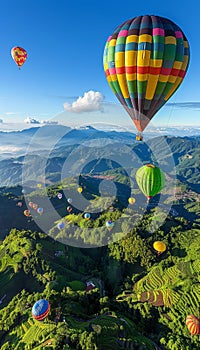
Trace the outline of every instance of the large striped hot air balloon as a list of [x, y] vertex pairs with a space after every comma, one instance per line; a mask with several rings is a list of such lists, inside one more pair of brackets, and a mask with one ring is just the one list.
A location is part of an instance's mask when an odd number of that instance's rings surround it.
[[160, 169], [160, 168], [152, 164], [146, 164], [137, 170], [136, 175], [136, 181], [140, 189], [147, 198], [147, 200], [159, 193], [162, 189], [164, 185], [165, 181], [165, 177], [163, 172]]
[[182, 30], [173, 22], [167, 18], [151, 15], [146, 15], [133, 18], [119, 25], [109, 37], [105, 45], [103, 61], [105, 74], [108, 82], [113, 92], [130, 116], [138, 131], [138, 140], [143, 139], [141, 134], [153, 117], [158, 111], [169, 99], [174, 93], [182, 82], [187, 70], [189, 61], [189, 44]]
[[49, 313], [50, 309], [50, 305], [48, 301], [44, 299], [40, 299], [33, 305], [32, 310], [32, 314], [33, 318], [39, 321], [41, 321], [45, 319]]
[[186, 324], [188, 329], [192, 336], [195, 335], [200, 334], [200, 319], [193, 315], [188, 315], [186, 318]]

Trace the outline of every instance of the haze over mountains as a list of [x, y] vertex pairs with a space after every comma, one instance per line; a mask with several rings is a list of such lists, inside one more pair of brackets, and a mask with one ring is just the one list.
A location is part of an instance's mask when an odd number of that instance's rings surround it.
[[[78, 142], [76, 141], [85, 141], [89, 139], [100, 138], [109, 138], [121, 141], [131, 142], [135, 141], [135, 134], [127, 128], [121, 128], [120, 126], [97, 123], [97, 127], [87, 126], [78, 127], [73, 129], [63, 125], [49, 125], [29, 127], [29, 128], [17, 131], [4, 131], [3, 128], [0, 132], [0, 159], [9, 157], [15, 155], [21, 155], [25, 153], [31, 141], [31, 148], [35, 148], [36, 150], [49, 147], [49, 139], [59, 141], [59, 145], [63, 143], [68, 144], [73, 144]], [[198, 137], [200, 134], [200, 128], [195, 127], [184, 126], [180, 127], [166, 127], [148, 128], [145, 134], [145, 140], [154, 137], [168, 135], [168, 136], [191, 137]]]
[[144, 142], [135, 142], [135, 136], [132, 132], [109, 130], [105, 131], [88, 126], [72, 129], [68, 127], [60, 125], [48, 125], [40, 127], [35, 127], [20, 131], [6, 132], [0, 132], [0, 178], [1, 186], [9, 186], [21, 184], [23, 170], [23, 177], [28, 181], [36, 182], [44, 180], [44, 175], [49, 184], [54, 183], [65, 177], [76, 176], [82, 173], [96, 173], [110, 170], [114, 167], [122, 167], [128, 171], [132, 168], [137, 168], [144, 163], [153, 162], [159, 164], [165, 172], [174, 173], [174, 166], [178, 172], [186, 174], [189, 167], [190, 170], [189, 178], [195, 177], [199, 170], [199, 160], [200, 136], [196, 135], [180, 137], [178, 136], [162, 136], [159, 132], [156, 136], [148, 134], [145, 137]]

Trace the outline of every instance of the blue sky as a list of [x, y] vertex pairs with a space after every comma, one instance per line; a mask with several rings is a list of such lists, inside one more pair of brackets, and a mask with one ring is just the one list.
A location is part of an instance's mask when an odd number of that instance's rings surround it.
[[[83, 1], [55, 0], [28, 0], [14, 1], [16, 0], [1, 1], [0, 22], [0, 114], [1, 126], [11, 123], [27, 121], [58, 120], [69, 125], [76, 125], [98, 123], [107, 123], [125, 126], [135, 129], [129, 117], [111, 91], [105, 78], [102, 62], [102, 57], [105, 43], [108, 37], [118, 25], [128, 19], [139, 15], [154, 14], [169, 18], [181, 27], [190, 42], [191, 54], [190, 66], [183, 82], [171, 99], [169, 104], [163, 107], [153, 119], [154, 125], [199, 125], [200, 111], [199, 83], [200, 77], [199, 61], [200, 51], [198, 36], [199, 17], [200, 7], [198, 0], [170, 0], [166, 1], [154, 0], [133, 1], [127, 0], [123, 2], [111, 0], [87, 0]], [[10, 55], [10, 51], [13, 46], [22, 46], [28, 51], [28, 57], [20, 72]], [[81, 108], [72, 113], [73, 108], [77, 108], [77, 98], [82, 104], [87, 103], [86, 112], [82, 112]], [[89, 101], [96, 102], [92, 105], [94, 110], [90, 112]]]

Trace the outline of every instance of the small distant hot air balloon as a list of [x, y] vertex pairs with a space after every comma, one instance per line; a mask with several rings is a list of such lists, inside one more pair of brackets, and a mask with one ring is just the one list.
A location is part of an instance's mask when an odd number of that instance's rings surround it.
[[113, 228], [115, 223], [113, 222], [115, 221], [109, 220], [106, 222], [106, 226], [109, 231], [111, 231]]
[[44, 210], [42, 209], [44, 208], [40, 207], [37, 209], [37, 213], [41, 215], [42, 215]]
[[30, 210], [24, 210], [24, 215], [27, 217], [31, 216], [30, 215]]
[[57, 228], [60, 230], [64, 229], [65, 225], [66, 224], [62, 221], [57, 224]]
[[108, 38], [105, 46], [103, 59], [104, 69], [108, 83], [114, 94], [130, 116], [138, 131], [137, 140], [142, 141], [141, 134], [154, 116], [175, 92], [182, 82], [185, 76], [188, 67], [190, 54], [189, 49], [189, 44], [185, 35], [181, 29], [173, 22], [169, 19], [153, 15], [145, 15], [136, 17], [128, 20], [118, 26]]
[[40, 183], [38, 183], [37, 186], [39, 189], [42, 188], [42, 184]]
[[22, 191], [22, 194], [24, 194], [26, 193], [25, 189], [22, 189], [21, 193]]
[[57, 195], [58, 199], [62, 199], [62, 193], [58, 193]]
[[48, 301], [44, 299], [40, 299], [33, 305], [32, 310], [32, 315], [35, 320], [42, 321], [48, 316], [50, 309], [50, 305]]
[[25, 62], [27, 58], [27, 54], [26, 50], [18, 46], [11, 48], [11, 55], [16, 64], [17, 64], [19, 68], [20, 70], [20, 68]]
[[159, 193], [162, 189], [164, 185], [165, 181], [165, 177], [164, 173], [160, 170], [160, 168], [152, 164], [146, 164], [137, 170], [135, 177], [136, 177], [136, 181], [140, 189], [147, 198], [147, 200]]
[[67, 201], [70, 205], [73, 201], [72, 198], [68, 198]]
[[78, 193], [82, 193], [83, 189], [82, 187], [78, 187], [78, 190], [77, 188]]
[[38, 209], [38, 205], [35, 203], [33, 203], [32, 207], [35, 211], [36, 210]]
[[130, 197], [128, 200], [129, 204], [132, 205], [134, 204], [136, 200], [134, 199], [136, 198]]
[[71, 206], [69, 206], [66, 208], [69, 213], [73, 211], [71, 210], [73, 210]]
[[166, 244], [164, 242], [160, 241], [155, 241], [153, 244], [153, 248], [157, 251], [158, 255], [159, 255], [165, 251], [166, 249]]
[[85, 213], [84, 216], [85, 219], [89, 220], [91, 216], [90, 213]]
[[188, 315], [186, 318], [186, 324], [188, 329], [192, 336], [200, 334], [200, 319], [193, 315]]
[[34, 203], [33, 202], [29, 202], [28, 204], [30, 208], [33, 208]]
[[21, 202], [19, 202], [18, 201], [17, 206], [22, 207], [23, 203]]

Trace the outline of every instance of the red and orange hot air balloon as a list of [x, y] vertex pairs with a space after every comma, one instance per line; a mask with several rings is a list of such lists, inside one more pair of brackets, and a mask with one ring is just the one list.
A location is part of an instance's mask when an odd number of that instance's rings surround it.
[[16, 64], [17, 64], [20, 70], [21, 67], [25, 62], [27, 58], [27, 54], [26, 50], [21, 47], [17, 46], [11, 49], [11, 55]]
[[29, 210], [24, 210], [24, 214], [27, 218], [28, 217], [31, 215]]
[[188, 315], [186, 318], [186, 324], [188, 329], [191, 334], [191, 336], [192, 336], [200, 334], [200, 319], [193, 315]]

